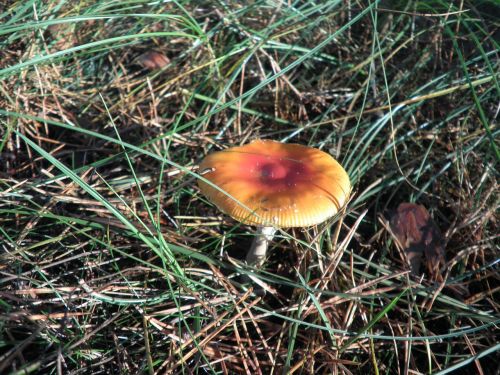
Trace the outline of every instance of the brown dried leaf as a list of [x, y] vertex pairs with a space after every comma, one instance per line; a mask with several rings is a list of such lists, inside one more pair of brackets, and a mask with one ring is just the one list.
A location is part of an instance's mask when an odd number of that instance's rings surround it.
[[165, 66], [170, 63], [170, 60], [163, 54], [154, 50], [146, 52], [137, 58], [137, 63], [144, 68], [151, 70], [159, 69]]
[[75, 40], [74, 33], [71, 24], [67, 23], [51, 24], [47, 29], [48, 33], [48, 38], [52, 43], [52, 48], [58, 51], [68, 49], [74, 46]]
[[397, 211], [392, 217], [390, 221], [390, 227], [396, 238], [405, 252], [409, 262], [412, 274], [419, 274], [422, 257], [424, 256], [427, 269], [430, 277], [434, 280], [442, 280], [440, 272], [440, 268], [445, 262], [445, 255], [442, 235], [439, 229], [424, 206], [411, 203], [401, 203], [398, 207]]

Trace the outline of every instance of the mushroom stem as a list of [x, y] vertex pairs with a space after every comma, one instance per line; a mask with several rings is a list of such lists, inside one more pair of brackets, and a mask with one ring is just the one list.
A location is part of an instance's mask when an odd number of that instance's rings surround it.
[[246, 258], [247, 264], [251, 266], [260, 267], [265, 260], [268, 244], [273, 238], [277, 230], [273, 227], [259, 227], [256, 235], [253, 240], [251, 247], [248, 252]]

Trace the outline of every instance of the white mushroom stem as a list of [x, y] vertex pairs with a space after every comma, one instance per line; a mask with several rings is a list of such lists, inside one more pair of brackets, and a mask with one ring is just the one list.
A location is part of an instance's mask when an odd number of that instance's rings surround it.
[[247, 264], [251, 266], [260, 267], [265, 260], [268, 244], [273, 238], [277, 230], [273, 227], [259, 227], [257, 233], [247, 254], [246, 260]]

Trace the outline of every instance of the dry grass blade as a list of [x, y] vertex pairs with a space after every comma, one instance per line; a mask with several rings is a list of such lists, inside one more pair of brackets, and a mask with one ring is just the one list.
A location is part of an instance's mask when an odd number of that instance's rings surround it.
[[[32, 2], [12, 1], [0, 13], [0, 372], [11, 374], [43, 373], [342, 374], [496, 373], [500, 338], [498, 232], [498, 121], [500, 88], [497, 1], [414, 2], [348, 1], [251, 2], [178, 1], [126, 2], [48, 0]], [[262, 269], [247, 268], [243, 259], [256, 230], [219, 213], [200, 193], [196, 182], [207, 178], [197, 167], [207, 154], [248, 143], [256, 138], [308, 145], [332, 155], [347, 170], [353, 187], [350, 201], [341, 213], [319, 227], [281, 230], [272, 242]], [[265, 296], [245, 285], [245, 274], [266, 291]]]

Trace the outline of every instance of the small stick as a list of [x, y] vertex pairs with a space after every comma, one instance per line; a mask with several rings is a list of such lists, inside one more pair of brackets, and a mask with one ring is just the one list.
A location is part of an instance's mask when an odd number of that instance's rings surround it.
[[333, 239], [333, 243], [332, 252], [335, 252], [336, 250], [337, 245], [340, 232], [343, 223], [343, 219], [346, 211], [346, 205], [345, 204], [341, 211], [341, 215], [334, 233]]

